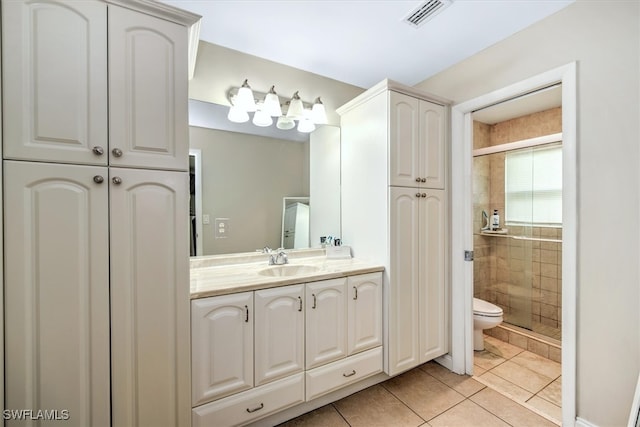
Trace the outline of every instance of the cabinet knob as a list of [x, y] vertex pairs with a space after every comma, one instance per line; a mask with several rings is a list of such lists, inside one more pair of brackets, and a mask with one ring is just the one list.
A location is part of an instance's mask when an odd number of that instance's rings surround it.
[[116, 176], [112, 178], [112, 180], [113, 184], [120, 185], [122, 183], [122, 179], [120, 177]]
[[104, 178], [102, 176], [98, 175], [97, 175], [93, 177], [93, 181], [98, 184], [100, 184], [104, 182]]
[[421, 177], [420, 182], [425, 183], [426, 182], [426, 178], [422, 178]]
[[421, 194], [420, 193], [416, 193], [415, 196], [419, 198], [421, 197]]
[[421, 178], [420, 177], [416, 177], [418, 178], [415, 178], [416, 183], [417, 182], [421, 182]]
[[92, 150], [94, 154], [99, 156], [104, 154], [104, 150], [103, 148], [99, 146], [94, 146]]
[[422, 198], [426, 198], [427, 197], [426, 193], [422, 193], [421, 196]]
[[111, 150], [114, 157], [121, 157], [123, 155], [123, 151], [121, 149], [115, 148]]

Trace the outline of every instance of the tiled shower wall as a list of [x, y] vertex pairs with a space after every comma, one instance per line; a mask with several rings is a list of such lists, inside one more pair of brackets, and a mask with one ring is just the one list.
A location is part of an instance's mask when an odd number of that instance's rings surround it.
[[[474, 158], [474, 181], [474, 295], [502, 307], [507, 321], [559, 340], [561, 325], [561, 262], [562, 258], [561, 243], [550, 240], [562, 240], [562, 229], [543, 227], [509, 227], [509, 235], [526, 236], [535, 240], [518, 240], [502, 236], [486, 236], [481, 234], [483, 209], [490, 216], [495, 208], [501, 214], [501, 224], [504, 228], [504, 152]], [[561, 132], [561, 108], [556, 108], [492, 125], [474, 122], [474, 148], [481, 148]], [[531, 311], [531, 317], [526, 319], [518, 318], [518, 313]]]

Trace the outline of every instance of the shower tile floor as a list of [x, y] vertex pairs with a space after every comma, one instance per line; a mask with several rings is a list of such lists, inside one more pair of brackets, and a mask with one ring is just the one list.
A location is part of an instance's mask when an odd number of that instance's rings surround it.
[[485, 350], [474, 354], [474, 376], [459, 376], [434, 362], [429, 362], [410, 371], [284, 423], [281, 427], [306, 426], [311, 427], [375, 427], [428, 427], [524, 426], [553, 427], [560, 425], [561, 413], [561, 365], [557, 363], [492, 337], [485, 336]]

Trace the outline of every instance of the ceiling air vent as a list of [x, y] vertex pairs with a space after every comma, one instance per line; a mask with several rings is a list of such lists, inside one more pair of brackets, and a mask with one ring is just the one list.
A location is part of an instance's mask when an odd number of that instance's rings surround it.
[[408, 14], [404, 21], [415, 28], [419, 27], [451, 5], [452, 0], [428, 0], [418, 6], [418, 7]]

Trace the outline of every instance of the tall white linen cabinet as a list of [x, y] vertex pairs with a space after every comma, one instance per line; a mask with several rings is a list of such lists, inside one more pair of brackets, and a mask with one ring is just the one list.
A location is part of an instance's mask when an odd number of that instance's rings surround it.
[[4, 230], [4, 409], [12, 410], [31, 409], [25, 420], [7, 420], [6, 425], [31, 425], [33, 416], [66, 420], [64, 426], [190, 426], [190, 335], [188, 201], [188, 128], [187, 105], [189, 26], [197, 20], [197, 16], [146, 0], [2, 0], [2, 121]]
[[386, 79], [338, 109], [341, 119], [341, 197], [343, 241], [353, 248], [354, 256], [385, 265], [383, 280], [384, 369], [387, 374], [395, 375], [447, 353], [449, 344], [448, 225], [448, 201], [446, 184], [448, 180], [448, 122], [449, 108], [447, 102], [410, 87]]

